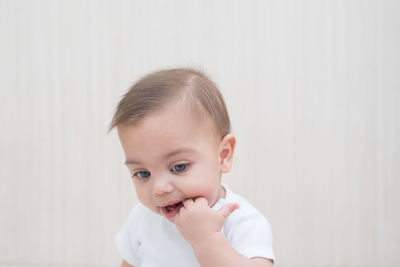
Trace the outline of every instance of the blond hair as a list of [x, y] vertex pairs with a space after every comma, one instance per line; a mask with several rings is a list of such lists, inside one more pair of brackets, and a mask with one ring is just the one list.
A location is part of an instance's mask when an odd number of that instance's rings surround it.
[[215, 124], [217, 134], [222, 138], [231, 131], [229, 117], [223, 97], [214, 82], [207, 78], [205, 74], [197, 70], [188, 68], [180, 68], [176, 69], [170, 69], [157, 71], [149, 74], [140, 79], [122, 96], [109, 127], [109, 131], [120, 125], [129, 124], [134, 124], [153, 111], [158, 110], [175, 100], [181, 99], [190, 99], [193, 108], [200, 114], [208, 115]]

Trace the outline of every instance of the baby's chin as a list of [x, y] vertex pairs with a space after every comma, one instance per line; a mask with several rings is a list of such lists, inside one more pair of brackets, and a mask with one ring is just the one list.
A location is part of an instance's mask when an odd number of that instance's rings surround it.
[[173, 224], [175, 224], [175, 217], [171, 218], [166, 218], [164, 215], [163, 217], [165, 218], [170, 222]]

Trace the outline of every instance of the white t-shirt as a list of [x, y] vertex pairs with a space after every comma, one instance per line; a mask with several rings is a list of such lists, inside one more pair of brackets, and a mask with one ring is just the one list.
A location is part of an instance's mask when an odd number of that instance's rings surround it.
[[[155, 213], [141, 204], [137, 204], [133, 209], [120, 231], [117, 234], [115, 238], [117, 249], [124, 260], [135, 267], [156, 267], [160, 266], [167, 267], [171, 266], [200, 267], [197, 261], [190, 245], [182, 236], [174, 225], [162, 216]], [[272, 248], [272, 235], [270, 225], [263, 215], [242, 197], [232, 192], [225, 184], [226, 194], [225, 199], [220, 199], [211, 209], [218, 210], [227, 203], [237, 203], [241, 206], [231, 214], [227, 219], [222, 229], [222, 231], [233, 248], [249, 258], [254, 257], [262, 257], [275, 260]]]

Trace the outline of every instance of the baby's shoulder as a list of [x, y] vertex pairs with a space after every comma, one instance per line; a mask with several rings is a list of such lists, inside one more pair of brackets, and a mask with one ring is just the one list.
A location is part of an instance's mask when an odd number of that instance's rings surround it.
[[132, 207], [132, 209], [129, 214], [128, 219], [133, 220], [137, 220], [142, 216], [146, 216], [147, 210], [146, 212], [146, 208], [143, 204], [139, 203]]
[[264, 216], [259, 210], [243, 197], [229, 190], [226, 198], [223, 204], [230, 203], [239, 203], [239, 208], [232, 213], [228, 218], [225, 225], [229, 225], [233, 224], [238, 225], [248, 224], [252, 225], [256, 221], [263, 223], [268, 224], [268, 222]]
[[125, 227], [126, 227], [132, 231], [133, 229], [136, 231], [145, 226], [149, 224], [152, 220], [153, 215], [151, 211], [142, 204], [138, 202], [132, 209], [125, 222]]
[[232, 193], [226, 200], [225, 204], [231, 202], [239, 203], [239, 208], [229, 215], [223, 227], [222, 231], [231, 245], [239, 250], [242, 249], [246, 250], [249, 247], [255, 246], [255, 244], [269, 244], [272, 239], [272, 235], [270, 223], [268, 221], [262, 213], [248, 201], [239, 195]]

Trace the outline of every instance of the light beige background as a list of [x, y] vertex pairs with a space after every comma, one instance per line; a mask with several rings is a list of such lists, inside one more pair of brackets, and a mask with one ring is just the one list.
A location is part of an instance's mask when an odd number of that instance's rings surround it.
[[114, 246], [113, 237], [137, 199], [123, 163], [124, 158], [115, 132], [107, 134], [107, 127], [119, 98], [136, 79], [147, 72], [165, 67], [189, 66], [202, 68], [218, 83], [225, 96], [238, 140], [234, 169], [223, 180], [260, 209], [273, 226], [274, 248], [279, 266], [400, 266], [400, 16], [400, 1], [185, 1], [115, 1], [0, 0], [0, 165], [0, 266], [117, 266], [121, 260]]

